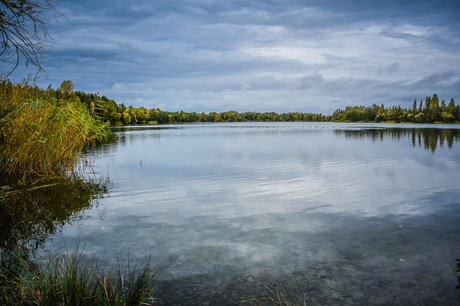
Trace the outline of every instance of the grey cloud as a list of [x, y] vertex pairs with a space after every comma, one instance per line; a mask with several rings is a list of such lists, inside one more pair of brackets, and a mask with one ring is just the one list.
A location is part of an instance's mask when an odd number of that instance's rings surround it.
[[388, 73], [391, 74], [397, 72], [399, 68], [399, 63], [395, 63], [390, 65], [389, 66], [387, 69]]
[[437, 73], [429, 75], [407, 87], [412, 88], [412, 92], [419, 92], [421, 93], [418, 98], [423, 98], [427, 96], [430, 96], [436, 93], [440, 96], [440, 99], [450, 100], [450, 98], [458, 99], [460, 91], [460, 75], [458, 71], [456, 72], [449, 71], [447, 72]]
[[377, 70], [377, 75], [392, 74], [397, 72], [399, 68], [399, 63], [395, 63], [387, 65], [384, 66], [380, 65]]
[[314, 74], [302, 77], [298, 82], [297, 88], [300, 89], [308, 89], [315, 88], [324, 84], [326, 82], [325, 81], [322, 75], [318, 73], [317, 73], [315, 74]]
[[119, 101], [149, 107], [180, 108], [196, 111], [239, 109], [286, 111], [331, 111], [337, 106], [374, 103], [394, 104], [409, 103], [421, 95], [430, 95], [441, 90], [449, 94], [458, 94], [459, 70], [454, 67], [460, 60], [457, 49], [460, 43], [459, 1], [442, 0], [434, 2], [429, 0], [411, 1], [390, 0], [386, 1], [288, 0], [283, 2], [271, 0], [245, 1], [182, 0], [172, 1], [71, 0], [61, 2], [60, 6], [67, 17], [51, 27], [58, 44], [50, 53], [45, 62], [49, 80], [40, 80], [45, 87], [50, 82], [57, 87], [63, 79], [71, 79], [79, 90], [99, 92]]

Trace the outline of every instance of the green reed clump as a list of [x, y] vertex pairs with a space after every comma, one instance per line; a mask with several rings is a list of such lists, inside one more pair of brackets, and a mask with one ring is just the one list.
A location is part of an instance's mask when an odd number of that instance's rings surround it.
[[63, 257], [49, 258], [42, 268], [35, 264], [25, 256], [22, 251], [18, 250], [13, 252], [7, 252], [2, 254], [0, 269], [0, 305], [7, 305], [100, 305], [138, 305], [153, 302], [152, 294], [154, 286], [155, 271], [150, 265], [149, 261], [139, 265], [122, 270], [119, 266], [115, 272], [101, 272], [96, 268], [82, 262], [82, 253], [76, 252], [72, 254], [68, 253]]
[[15, 84], [3, 79], [0, 83], [0, 176], [25, 176], [33, 174], [42, 174], [61, 173], [73, 166], [78, 158], [78, 154], [82, 148], [92, 140], [103, 138], [107, 132], [106, 126], [91, 116], [85, 105], [83, 105], [73, 91], [73, 87], [70, 81], [65, 81], [57, 91], [49, 88], [45, 91], [26, 82]]
[[17, 250], [13, 252], [0, 252], [0, 305], [19, 305], [24, 303], [24, 293], [22, 284], [27, 282], [27, 280], [33, 278], [32, 273], [33, 268], [29, 267], [28, 261], [25, 260], [26, 256], [23, 251]]

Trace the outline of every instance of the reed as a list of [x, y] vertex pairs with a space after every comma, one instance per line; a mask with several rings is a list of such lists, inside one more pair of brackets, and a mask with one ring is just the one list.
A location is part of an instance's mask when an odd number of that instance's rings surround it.
[[82, 253], [77, 251], [69, 253], [62, 257], [49, 257], [43, 266], [38, 266], [26, 257], [20, 249], [12, 252], [2, 254], [0, 270], [0, 305], [7, 305], [129, 305], [146, 305], [153, 302], [153, 296], [155, 271], [150, 265], [149, 261], [131, 268], [121, 269], [119, 265], [116, 271], [100, 272], [97, 268], [84, 263], [82, 259]]
[[49, 88], [45, 91], [27, 82], [14, 84], [7, 80], [1, 80], [0, 85], [0, 171], [1, 177], [10, 176], [20, 176], [24, 177], [36, 174], [42, 174], [63, 173], [74, 165], [82, 148], [92, 140], [104, 138], [107, 132], [106, 126], [96, 120], [79, 100], [77, 96], [72, 92], [64, 94]]

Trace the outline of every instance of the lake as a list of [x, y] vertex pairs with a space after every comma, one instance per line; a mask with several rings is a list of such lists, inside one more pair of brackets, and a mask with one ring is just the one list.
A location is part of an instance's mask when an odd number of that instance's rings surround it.
[[90, 200], [98, 202], [89, 206], [77, 217], [66, 223], [47, 240], [46, 249], [55, 252], [73, 248], [78, 241], [85, 257], [103, 267], [126, 263], [147, 258], [158, 268], [158, 304], [203, 305], [234, 305], [267, 291], [260, 284], [272, 286], [274, 281], [283, 293], [306, 299], [309, 305], [454, 305], [460, 303], [460, 293], [452, 269], [460, 255], [460, 127], [456, 125], [429, 125], [325, 123], [230, 123], [126, 127], [114, 128], [113, 139], [106, 144], [86, 150], [85, 156], [96, 164], [88, 178], [103, 178], [108, 190], [103, 196], [92, 195]]

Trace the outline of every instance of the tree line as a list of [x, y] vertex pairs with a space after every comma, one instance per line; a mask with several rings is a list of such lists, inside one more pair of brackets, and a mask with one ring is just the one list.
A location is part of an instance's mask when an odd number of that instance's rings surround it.
[[239, 122], [256, 121], [263, 122], [286, 121], [310, 121], [314, 122], [330, 120], [330, 116], [319, 114], [294, 112], [279, 114], [275, 112], [246, 112], [240, 113], [236, 111], [214, 112], [207, 113], [203, 112], [165, 111], [158, 108], [151, 108], [128, 106], [124, 104], [118, 104], [113, 100], [107, 98], [107, 97], [96, 94], [77, 91], [75, 94], [87, 107], [91, 114], [103, 122], [111, 126], [145, 124], [189, 123], [212, 122]]
[[77, 91], [76, 95], [86, 106], [92, 115], [110, 126], [145, 124], [163, 124], [213, 122], [302, 122], [384, 122], [407, 123], [460, 123], [460, 105], [456, 105], [453, 97], [448, 104], [443, 99], [440, 103], [437, 95], [429, 96], [419, 102], [414, 101], [413, 107], [408, 109], [397, 106], [386, 108], [383, 104], [379, 106], [375, 104], [371, 106], [348, 106], [344, 110], [338, 109], [331, 115], [313, 113], [291, 112], [286, 113], [266, 112], [243, 112], [231, 111], [206, 113], [202, 112], [166, 111], [155, 108], [135, 107], [117, 103], [107, 97], [96, 94]]
[[[348, 106], [344, 109], [336, 109], [332, 115], [296, 112], [281, 113], [271, 112], [255, 112], [251, 111], [245, 112], [230, 111], [220, 112], [203, 112], [167, 111], [154, 108], [127, 106], [123, 103], [119, 104], [115, 101], [97, 93], [87, 93], [80, 91], [74, 91], [74, 87], [71, 81], [65, 80], [56, 91], [49, 86], [46, 90], [41, 89], [34, 85], [26, 85], [21, 87], [29, 93], [33, 92], [35, 96], [41, 95], [45, 99], [59, 103], [68, 100], [76, 101], [84, 106], [92, 117], [99, 122], [108, 126], [134, 125], [141, 124], [163, 124], [217, 122], [351, 122], [384, 122], [407, 123], [460, 123], [460, 105], [456, 105], [453, 97], [448, 104], [443, 99], [440, 103], [437, 93], [428, 97], [424, 100], [414, 101], [411, 108], [403, 108], [399, 106], [385, 107], [383, 104], [379, 106], [375, 104], [371, 106]], [[4, 80], [1, 86], [6, 87], [19, 86]]]
[[344, 110], [338, 109], [332, 114], [331, 121], [348, 122], [381, 122], [410, 123], [460, 123], [460, 105], [456, 105], [452, 97], [448, 105], [444, 99], [440, 102], [436, 93], [433, 96], [429, 96], [419, 102], [415, 99], [411, 108], [403, 108], [400, 106], [394, 106], [386, 109], [384, 105], [379, 106], [375, 104], [369, 107], [361, 106], [348, 106]]

